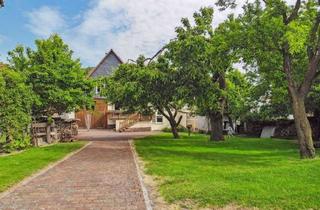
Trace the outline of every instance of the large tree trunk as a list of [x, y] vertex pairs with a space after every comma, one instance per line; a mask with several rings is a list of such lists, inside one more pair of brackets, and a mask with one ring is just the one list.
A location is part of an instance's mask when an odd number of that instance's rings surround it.
[[312, 134], [312, 130], [307, 115], [305, 107], [305, 98], [310, 90], [313, 80], [315, 77], [318, 63], [320, 57], [317, 56], [312, 58], [303, 82], [300, 87], [297, 85], [292, 75], [292, 64], [289, 47], [289, 43], [285, 43], [283, 50], [283, 57], [284, 59], [283, 68], [287, 78], [289, 95], [291, 96], [292, 106], [294, 117], [295, 125], [297, 133], [300, 150], [300, 154], [301, 158], [310, 158], [310, 159], [315, 157], [315, 150], [313, 142]]
[[[223, 95], [220, 99], [219, 103], [220, 105], [220, 111], [215, 111], [210, 113], [209, 116], [211, 128], [210, 139], [212, 141], [222, 141], [224, 140], [223, 131], [223, 117], [226, 99]], [[225, 90], [226, 88], [226, 84], [225, 75], [223, 74], [222, 73], [219, 77], [218, 81], [219, 83], [219, 87], [221, 90]]]
[[300, 154], [301, 158], [314, 158], [315, 156], [315, 149], [313, 143], [312, 135], [312, 131], [307, 115], [305, 107], [304, 97], [299, 94], [295, 91], [291, 90], [292, 91], [289, 90], [292, 100], [292, 106], [293, 110], [296, 129], [300, 148]]
[[222, 141], [224, 140], [223, 131], [223, 116], [221, 112], [217, 112], [209, 114], [210, 126], [211, 124], [210, 139], [212, 141]]

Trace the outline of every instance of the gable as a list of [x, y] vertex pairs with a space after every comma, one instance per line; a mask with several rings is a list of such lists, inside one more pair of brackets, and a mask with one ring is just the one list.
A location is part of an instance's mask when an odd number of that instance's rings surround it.
[[111, 50], [103, 59], [98, 65], [90, 74], [89, 76], [93, 78], [95, 78], [103, 76], [107, 76], [111, 74], [122, 62], [120, 58]]

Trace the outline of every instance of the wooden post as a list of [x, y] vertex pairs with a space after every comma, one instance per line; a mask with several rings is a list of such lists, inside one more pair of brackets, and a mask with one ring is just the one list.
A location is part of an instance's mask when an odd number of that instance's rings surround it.
[[46, 139], [48, 144], [52, 143], [51, 142], [51, 125], [49, 124], [47, 124], [46, 131]]

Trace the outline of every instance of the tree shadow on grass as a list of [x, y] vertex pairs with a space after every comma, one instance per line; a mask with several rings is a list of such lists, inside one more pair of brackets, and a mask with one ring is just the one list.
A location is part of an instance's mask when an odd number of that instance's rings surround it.
[[[240, 153], [228, 151], [228, 152], [220, 151], [204, 151], [184, 150], [180, 150], [157, 148], [149, 148], [146, 151], [149, 153], [147, 154], [148, 158], [155, 158], [160, 160], [165, 159], [171, 160], [174, 162], [179, 161], [183, 161], [202, 162], [202, 164], [206, 161], [208, 165], [223, 166], [228, 166], [232, 165], [254, 167], [272, 167], [281, 165], [282, 161], [288, 162], [288, 158], [295, 161], [299, 160], [299, 157], [292, 151], [282, 151], [278, 153], [276, 152], [272, 152], [248, 153]], [[139, 151], [143, 152], [143, 147]]]
[[232, 139], [221, 142], [216, 142], [208, 141], [203, 139], [197, 140], [192, 139], [182, 140], [175, 140], [163, 138], [159, 138], [149, 139], [146, 138], [138, 141], [143, 141], [140, 145], [145, 145], [161, 147], [161, 146], [168, 147], [175, 147], [198, 148], [214, 148], [226, 150], [232, 150], [255, 151], [272, 151], [279, 150], [283, 151], [292, 150], [297, 150], [298, 146], [295, 142], [286, 140], [262, 139]]
[[173, 140], [165, 136], [153, 136], [155, 137], [143, 139], [137, 142], [138, 148], [137, 146], [138, 152], [143, 153], [150, 158], [168, 159], [172, 159], [175, 161], [183, 160], [196, 161], [206, 161], [210, 164], [219, 165], [258, 166], [256, 167], [269, 166], [279, 166], [284, 161], [288, 163], [288, 160], [295, 162], [299, 160], [298, 146], [293, 141], [268, 139], [244, 138], [240, 138], [236, 137], [223, 142], [212, 142], [208, 141], [202, 136], [196, 136], [195, 138], [178, 140]]

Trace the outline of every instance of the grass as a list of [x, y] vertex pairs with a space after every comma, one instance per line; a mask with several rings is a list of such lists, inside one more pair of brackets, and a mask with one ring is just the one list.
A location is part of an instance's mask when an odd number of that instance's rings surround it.
[[170, 134], [164, 133], [136, 141], [136, 148], [139, 155], [146, 163], [146, 173], [159, 178], [159, 193], [170, 203], [192, 203], [202, 207], [221, 207], [229, 205], [236, 205], [244, 207], [256, 207], [262, 209], [320, 209], [320, 161], [319, 157], [313, 160], [299, 160], [298, 147], [293, 141], [285, 140], [232, 137], [225, 142], [209, 142], [206, 135], [195, 134], [190, 137], [183, 133], [181, 140], [173, 140]]
[[86, 142], [75, 142], [73, 143], [69, 143], [57, 144], [45, 147], [31, 148], [23, 152], [7, 156], [0, 156], [0, 192], [3, 192], [11, 186], [15, 184], [50, 164], [63, 158], [69, 153], [81, 148]]

